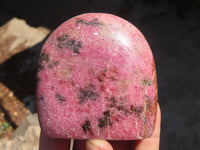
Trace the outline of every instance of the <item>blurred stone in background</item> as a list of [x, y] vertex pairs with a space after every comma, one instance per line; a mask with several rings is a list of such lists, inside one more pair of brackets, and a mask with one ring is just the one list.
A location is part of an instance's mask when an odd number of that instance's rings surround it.
[[0, 142], [0, 149], [3, 150], [38, 150], [39, 148], [39, 143], [40, 129], [37, 114], [29, 114], [25, 119], [20, 125], [15, 132], [13, 136], [10, 140], [5, 139], [1, 139]]
[[[25, 146], [29, 143], [29, 145], [25, 149], [29, 150], [31, 147], [38, 146], [38, 140], [40, 128], [37, 120], [37, 116], [31, 115], [31, 112], [35, 112], [35, 99], [34, 95], [35, 85], [35, 75], [37, 67], [37, 57], [40, 51], [41, 45], [37, 46], [36, 45], [43, 40], [49, 34], [50, 30], [46, 28], [42, 27], [35, 28], [28, 26], [24, 20], [13, 18], [5, 24], [0, 27], [0, 138], [3, 138], [0, 141], [0, 149], [4, 150], [11, 149], [16, 149]], [[24, 118], [29, 115], [26, 119]], [[14, 130], [15, 132], [13, 136]], [[7, 140], [12, 139], [9, 141]]]
[[0, 28], [0, 52], [0, 63], [4, 62], [6, 60], [15, 54], [22, 51], [27, 49], [42, 41], [47, 35], [49, 32], [50, 31], [46, 28], [42, 27], [35, 28], [30, 26], [26, 24], [25, 20], [17, 19], [18, 18], [14, 18], [12, 19]]

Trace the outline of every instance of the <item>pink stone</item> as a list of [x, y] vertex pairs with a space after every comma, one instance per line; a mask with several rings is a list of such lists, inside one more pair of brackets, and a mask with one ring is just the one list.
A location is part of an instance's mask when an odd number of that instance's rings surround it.
[[44, 133], [48, 136], [58, 138], [89, 139], [126, 140], [132, 140], [146, 138], [150, 136], [154, 130], [156, 115], [157, 93], [156, 73], [153, 56], [150, 48], [142, 33], [134, 26], [125, 20], [114, 15], [102, 13], [90, 13], [77, 16], [65, 22], [61, 25], [52, 33], [43, 46], [39, 60], [38, 74], [37, 102], [40, 125]]

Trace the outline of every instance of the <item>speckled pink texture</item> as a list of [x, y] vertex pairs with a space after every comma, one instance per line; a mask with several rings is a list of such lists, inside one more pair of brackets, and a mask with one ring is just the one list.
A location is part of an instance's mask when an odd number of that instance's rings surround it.
[[157, 89], [156, 76], [154, 62], [152, 53], [148, 44], [141, 32], [134, 26], [128, 22], [114, 15], [101, 13], [89, 13], [74, 17], [65, 22], [61, 25], [52, 33], [43, 46], [39, 60], [38, 75], [37, 102], [40, 125], [44, 133], [50, 137], [63, 138], [86, 139], [130, 140], [146, 138], [152, 134], [155, 125], [157, 94]]

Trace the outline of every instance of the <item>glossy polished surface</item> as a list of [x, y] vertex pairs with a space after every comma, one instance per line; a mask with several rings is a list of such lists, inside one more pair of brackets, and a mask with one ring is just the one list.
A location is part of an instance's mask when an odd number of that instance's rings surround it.
[[141, 32], [134, 26], [128, 22], [114, 15], [99, 13], [90, 13], [77, 16], [67, 21], [60, 26], [53, 32], [44, 45], [41, 52], [38, 71], [38, 83], [37, 98], [38, 110], [41, 127], [45, 134], [52, 137], [63, 138], [88, 139], [95, 138], [117, 140], [121, 140], [140, 139], [148, 137], [152, 134], [154, 128], [156, 112], [157, 94], [156, 74], [153, 57], [152, 53], [148, 44]]

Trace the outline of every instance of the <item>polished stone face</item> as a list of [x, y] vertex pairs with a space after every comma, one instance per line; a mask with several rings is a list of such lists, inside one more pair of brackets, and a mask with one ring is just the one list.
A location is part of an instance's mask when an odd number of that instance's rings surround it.
[[115, 140], [121, 140], [140, 139], [148, 137], [152, 134], [154, 127], [156, 116], [157, 88], [155, 67], [152, 53], [148, 44], [141, 32], [134, 26], [121, 18], [110, 14], [98, 13], [89, 13], [77, 16], [65, 22], [52, 33], [45, 43], [40, 54], [38, 69], [38, 80], [37, 99], [39, 118], [42, 129], [46, 135], [53, 137], [60, 138], [90, 139], [95, 138]]

